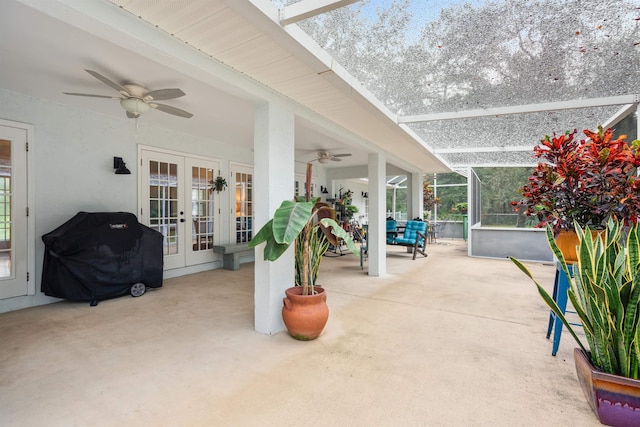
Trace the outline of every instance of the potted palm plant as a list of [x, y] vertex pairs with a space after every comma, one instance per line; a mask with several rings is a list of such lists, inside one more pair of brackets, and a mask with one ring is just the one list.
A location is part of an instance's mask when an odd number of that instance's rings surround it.
[[552, 250], [559, 261], [567, 277], [573, 277], [567, 294], [581, 321], [588, 347], [580, 339], [554, 300], [534, 278], [528, 269], [516, 258], [510, 258], [535, 284], [544, 301], [561, 321], [579, 345], [574, 352], [576, 371], [583, 391], [591, 407], [602, 423], [615, 426], [640, 425], [640, 314], [638, 310], [640, 303], [640, 237], [637, 223], [625, 229], [623, 222], [609, 218], [605, 231], [595, 236], [578, 225], [574, 225], [579, 239], [578, 258], [570, 273], [566, 260], [555, 242], [551, 227], [547, 227], [547, 239]]
[[578, 240], [573, 229], [575, 221], [582, 227], [588, 226], [594, 229], [602, 229], [609, 217], [635, 222], [640, 212], [640, 200], [638, 193], [640, 182], [636, 177], [636, 169], [640, 162], [638, 151], [639, 140], [628, 143], [624, 134], [614, 139], [613, 130], [599, 127], [597, 132], [585, 130], [586, 139], [578, 140], [576, 130], [561, 135], [545, 136], [534, 149], [534, 156], [540, 160], [520, 192], [524, 198], [511, 203], [515, 210], [530, 216], [536, 216], [539, 221], [538, 227], [552, 226], [558, 243], [568, 262], [574, 262], [576, 258], [574, 249]]
[[276, 210], [273, 217], [258, 231], [249, 244], [250, 249], [265, 242], [264, 260], [275, 261], [288, 249], [291, 244], [295, 244], [295, 268], [296, 286], [285, 291], [286, 296], [283, 309], [283, 319], [288, 331], [295, 339], [310, 340], [317, 338], [323, 330], [328, 318], [328, 308], [326, 304], [326, 291], [316, 284], [320, 263], [329, 246], [327, 234], [338, 240], [342, 240], [355, 255], [359, 257], [359, 251], [348, 233], [332, 218], [320, 218], [322, 212], [330, 209], [327, 205], [319, 203], [319, 199], [310, 200], [308, 188], [305, 196], [300, 196], [293, 200], [285, 200]]

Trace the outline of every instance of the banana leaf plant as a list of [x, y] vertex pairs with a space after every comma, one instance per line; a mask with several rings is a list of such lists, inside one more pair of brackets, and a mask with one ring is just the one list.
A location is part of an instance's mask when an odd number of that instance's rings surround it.
[[249, 243], [249, 247], [252, 248], [262, 243], [266, 243], [264, 250], [264, 260], [275, 261], [288, 249], [291, 244], [296, 244], [296, 285], [302, 286], [302, 295], [311, 295], [314, 291], [315, 282], [322, 257], [327, 250], [329, 245], [322, 230], [321, 225], [330, 231], [338, 240], [342, 239], [350, 250], [359, 258], [359, 251], [350, 236], [335, 220], [328, 218], [317, 219], [317, 213], [323, 209], [330, 209], [326, 206], [314, 207], [319, 199], [306, 201], [303, 195], [292, 201], [286, 199], [275, 212], [273, 218], [262, 227]]
[[[570, 282], [568, 297], [580, 318], [590, 352], [586, 348], [553, 299], [533, 277], [529, 270], [519, 261], [511, 256], [511, 260], [536, 284], [539, 293], [550, 308], [560, 319], [581, 348], [589, 357], [593, 365], [608, 373], [634, 379], [639, 379], [640, 353], [640, 314], [638, 308], [640, 301], [640, 239], [638, 233], [638, 224], [634, 224], [625, 231], [623, 221], [608, 219], [606, 230], [594, 237], [588, 228], [583, 230], [578, 224], [574, 225], [580, 240], [578, 248], [578, 262], [573, 265], [573, 278]], [[565, 274], [570, 277], [568, 266], [554, 241], [553, 230], [547, 226], [547, 238], [551, 249], [559, 261]], [[626, 243], [623, 248], [622, 243], [626, 234]]]

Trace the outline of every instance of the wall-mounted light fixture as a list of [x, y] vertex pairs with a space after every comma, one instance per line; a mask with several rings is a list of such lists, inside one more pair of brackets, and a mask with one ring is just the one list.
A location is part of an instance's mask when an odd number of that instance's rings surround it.
[[131, 174], [130, 170], [126, 167], [126, 164], [121, 157], [114, 157], [113, 160], [114, 160], [114, 164], [115, 174]]
[[362, 192], [361, 194], [363, 198], [368, 198], [368, 192]]

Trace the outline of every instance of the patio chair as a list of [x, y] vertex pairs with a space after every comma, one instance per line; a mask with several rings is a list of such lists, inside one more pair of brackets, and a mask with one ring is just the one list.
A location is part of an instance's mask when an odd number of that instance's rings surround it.
[[415, 261], [417, 253], [419, 253], [426, 257], [428, 256], [425, 250], [425, 246], [427, 238], [427, 223], [423, 221], [407, 221], [402, 237], [396, 237], [390, 244], [387, 240], [387, 244], [405, 246], [412, 249], [413, 257], [411, 258]]
[[366, 225], [361, 226], [363, 227], [363, 231], [360, 249], [360, 266], [363, 271], [364, 267], [364, 259], [368, 257], [368, 225], [364, 224]]
[[397, 222], [396, 220], [392, 219], [387, 219], [386, 222], [387, 244], [393, 244], [398, 235]]
[[438, 236], [441, 231], [444, 224], [444, 223], [431, 222], [428, 226], [428, 230], [427, 235], [429, 244], [434, 243], [436, 243], [437, 239]]

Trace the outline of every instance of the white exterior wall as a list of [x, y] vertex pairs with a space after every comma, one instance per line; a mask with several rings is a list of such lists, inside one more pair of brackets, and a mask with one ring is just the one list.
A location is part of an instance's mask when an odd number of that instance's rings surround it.
[[[29, 124], [34, 127], [34, 140], [30, 141], [29, 155], [33, 166], [28, 178], [33, 180], [35, 206], [30, 206], [30, 213], [35, 221], [35, 236], [29, 236], [29, 245], [35, 245], [35, 264], [30, 272], [30, 280], [36, 280], [35, 295], [0, 300], [0, 312], [53, 302], [57, 299], [44, 296], [40, 291], [44, 246], [40, 236], [53, 230], [80, 211], [124, 211], [137, 213], [138, 203], [137, 148], [138, 144], [181, 151], [187, 153], [220, 159], [224, 174], [228, 170], [230, 161], [253, 164], [253, 153], [249, 150], [240, 148], [231, 141], [215, 141], [178, 133], [157, 127], [146, 127], [143, 115], [140, 119], [137, 133], [134, 120], [124, 118], [118, 119], [6, 91], [0, 89], [0, 119]], [[123, 157], [132, 175], [114, 175], [113, 156]], [[221, 230], [229, 230], [229, 215], [221, 215]], [[229, 212], [229, 199], [221, 196], [222, 212]], [[114, 108], [121, 107], [114, 103]]]
[[[365, 214], [365, 200], [361, 193], [363, 192], [368, 193], [368, 183], [364, 182], [360, 183], [352, 180], [335, 180], [333, 183], [334, 193], [337, 195], [340, 188], [343, 188], [343, 193], [349, 190], [353, 191], [352, 200], [352, 205], [354, 205], [358, 208], [358, 212], [353, 217], [361, 224], [368, 222], [366, 218], [359, 219]], [[329, 195], [333, 198], [333, 193]], [[331, 186], [329, 186], [329, 190], [331, 190]]]

